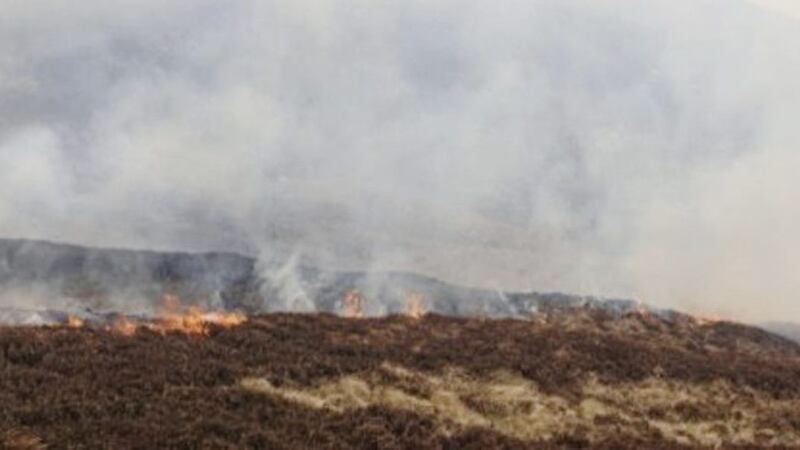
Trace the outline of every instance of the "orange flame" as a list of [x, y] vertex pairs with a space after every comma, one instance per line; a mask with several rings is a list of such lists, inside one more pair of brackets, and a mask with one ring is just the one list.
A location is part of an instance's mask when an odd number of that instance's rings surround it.
[[134, 335], [139, 327], [139, 323], [136, 322], [123, 316], [122, 316], [115, 319], [109, 328], [112, 331], [121, 334], [125, 336], [130, 336]]
[[66, 325], [71, 328], [79, 328], [83, 327], [85, 323], [83, 319], [77, 316], [72, 315], [68, 315], [67, 321]]
[[344, 310], [344, 316], [348, 318], [364, 318], [363, 307], [363, 298], [359, 291], [355, 290], [351, 290], [346, 293], [342, 301], [342, 303]]
[[425, 304], [425, 300], [423, 294], [413, 293], [408, 295], [406, 299], [406, 315], [407, 315], [415, 319], [419, 319], [423, 317], [428, 312]]
[[221, 311], [209, 312], [196, 305], [183, 307], [180, 298], [175, 295], [165, 295], [163, 308], [158, 319], [148, 327], [160, 333], [174, 332], [182, 332], [188, 334], [208, 334], [210, 324], [218, 325], [226, 328], [238, 325], [246, 321], [246, 316], [240, 312], [227, 312]]
[[695, 322], [699, 325], [711, 325], [715, 324], [719, 322], [726, 321], [727, 319], [723, 317], [718, 315], [713, 314], [711, 315], [695, 315], [694, 318]]
[[184, 307], [179, 297], [174, 295], [165, 295], [163, 307], [156, 318], [148, 322], [140, 322], [124, 317], [120, 317], [113, 322], [108, 329], [126, 336], [131, 336], [141, 327], [163, 334], [171, 332], [179, 332], [187, 334], [207, 335], [212, 324], [226, 328], [232, 327], [243, 323], [248, 319], [242, 312], [229, 312], [219, 311], [209, 312], [196, 305]]

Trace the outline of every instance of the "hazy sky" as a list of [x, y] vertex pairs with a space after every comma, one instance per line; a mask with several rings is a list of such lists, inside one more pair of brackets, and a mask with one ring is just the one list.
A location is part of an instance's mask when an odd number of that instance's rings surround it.
[[637, 297], [649, 303], [746, 318], [800, 319], [799, 228], [800, 56], [800, 22], [793, 0], [512, 0], [500, 2], [457, 0], [386, 2], [151, 0], [120, 1], [0, 0], [0, 235], [130, 247], [238, 250], [269, 257], [298, 253], [329, 266], [414, 270], [477, 286]]
[[751, 0], [753, 3], [778, 13], [784, 14], [794, 18], [800, 19], [800, 3], [795, 0]]

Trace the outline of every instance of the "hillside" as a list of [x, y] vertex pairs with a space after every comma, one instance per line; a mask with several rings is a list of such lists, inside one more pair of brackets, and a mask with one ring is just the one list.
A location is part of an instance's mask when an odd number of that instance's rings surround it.
[[[426, 310], [450, 316], [525, 317], [540, 310], [588, 305], [618, 313], [643, 307], [633, 300], [611, 300], [557, 293], [517, 292], [477, 289], [449, 284], [436, 279], [412, 273], [340, 271], [303, 264], [272, 263], [233, 253], [185, 253], [91, 248], [37, 241], [0, 239], [0, 322], [18, 322], [24, 318], [24, 310], [48, 311], [60, 317], [64, 311], [79, 315], [115, 312], [134, 314], [152, 313], [160, 308], [164, 293], [176, 295], [189, 302], [208, 308], [246, 311], [253, 314], [273, 311], [340, 312], [342, 299], [349, 292], [358, 291], [363, 299], [364, 314], [377, 316], [404, 312], [409, 294], [425, 297]], [[48, 321], [46, 313], [32, 321]]]
[[[637, 302], [561, 294], [500, 292], [460, 287], [418, 274], [339, 272], [304, 265], [274, 266], [233, 253], [192, 254], [100, 249], [32, 241], [0, 240], [0, 357], [0, 444], [8, 448], [545, 448], [800, 448], [800, 347], [792, 341], [747, 325], [698, 319], [679, 312], [648, 307]], [[311, 313], [277, 313], [283, 308]]]
[[783, 336], [796, 342], [800, 343], [800, 325], [789, 322], [769, 322], [758, 325], [762, 328], [773, 333]]
[[0, 435], [8, 448], [510, 448], [790, 448], [800, 448], [800, 346], [755, 328], [724, 322], [703, 322], [681, 316], [670, 320], [648, 313], [628, 313], [617, 317], [594, 309], [579, 308], [539, 315], [530, 320], [392, 316], [372, 319], [348, 319], [325, 314], [274, 314], [253, 316], [242, 324], [229, 327], [209, 324], [201, 334], [143, 328], [129, 333], [92, 323], [39, 327], [4, 327], [0, 331]]

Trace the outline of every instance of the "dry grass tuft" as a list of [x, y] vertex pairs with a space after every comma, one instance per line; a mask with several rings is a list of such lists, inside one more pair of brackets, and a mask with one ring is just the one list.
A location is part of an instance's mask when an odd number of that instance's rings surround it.
[[0, 448], [11, 450], [43, 450], [47, 448], [39, 437], [27, 431], [18, 429], [13, 429], [7, 431], [1, 435], [2, 437]]
[[[779, 419], [790, 411], [800, 411], [800, 400], [778, 400], [748, 388], [738, 388], [726, 381], [695, 383], [649, 378], [640, 382], [609, 385], [588, 376], [577, 396], [563, 396], [542, 391], [534, 382], [502, 370], [483, 378], [471, 376], [465, 371], [451, 368], [437, 375], [423, 373], [384, 363], [377, 371], [359, 375], [350, 375], [305, 387], [274, 386], [263, 378], [246, 378], [240, 382], [241, 388], [278, 397], [310, 407], [340, 412], [377, 406], [406, 411], [431, 417], [435, 420], [440, 434], [448, 436], [468, 428], [485, 428], [522, 441], [550, 440], [562, 435], [580, 436], [591, 442], [603, 442], [617, 434], [647, 439], [658, 439], [683, 445], [721, 448], [732, 445], [800, 446], [800, 429], [785, 421], [774, 420], [769, 424], [767, 418]], [[408, 380], [416, 383], [413, 390], [408, 389]]]

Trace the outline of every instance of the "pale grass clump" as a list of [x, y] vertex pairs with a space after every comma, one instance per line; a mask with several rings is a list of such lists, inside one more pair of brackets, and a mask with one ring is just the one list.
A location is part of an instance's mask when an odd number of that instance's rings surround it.
[[30, 432], [17, 429], [11, 429], [0, 435], [1, 439], [0, 440], [0, 448], [12, 450], [45, 450], [47, 447], [38, 436]]
[[440, 433], [448, 435], [467, 427], [488, 428], [507, 436], [524, 440], [546, 440], [559, 435], [579, 434], [594, 442], [608, 437], [610, 432], [630, 436], [660, 436], [666, 440], [682, 444], [715, 447], [737, 444], [800, 445], [800, 434], [789, 426], [777, 429], [764, 425], [763, 416], [800, 410], [800, 400], [777, 400], [748, 388], [738, 388], [727, 382], [696, 383], [650, 378], [638, 382], [604, 383], [591, 375], [569, 395], [545, 392], [532, 381], [511, 373], [500, 371], [483, 378], [472, 376], [460, 369], [454, 368], [435, 374], [419, 372], [395, 365], [384, 364], [375, 373], [343, 376], [312, 386], [274, 386], [264, 378], [241, 379], [240, 388], [275, 396], [313, 408], [342, 412], [374, 405], [413, 412], [431, 417], [437, 421]]

